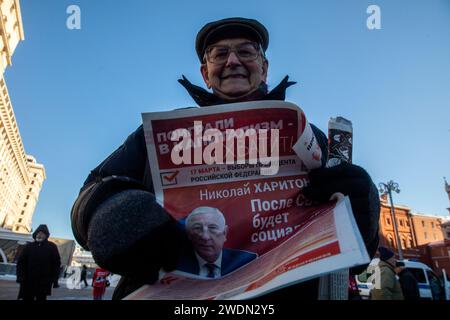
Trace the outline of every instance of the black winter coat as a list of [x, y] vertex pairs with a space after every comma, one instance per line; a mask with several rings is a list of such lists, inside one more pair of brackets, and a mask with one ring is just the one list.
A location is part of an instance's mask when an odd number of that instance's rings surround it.
[[48, 240], [41, 242], [34, 242], [26, 244], [18, 259], [17, 266], [17, 280], [21, 285], [21, 293], [23, 294], [28, 293], [36, 295], [40, 294], [47, 295], [51, 295], [51, 289], [54, 281], [58, 278], [60, 269], [60, 256], [56, 245]]
[[[154, 193], [151, 174], [147, 156], [144, 133], [141, 125], [135, 132], [131, 134], [121, 146], [89, 174], [72, 209], [71, 219], [74, 235], [79, 244], [89, 251], [88, 240], [89, 223], [100, 205], [108, 198], [124, 190], [139, 189]], [[123, 261], [118, 261], [110, 266], [102, 266], [115, 273], [122, 274], [121, 280], [116, 288], [113, 299], [121, 299], [143, 285], [149, 282], [119, 270], [123, 270]], [[284, 299], [288, 297], [299, 299], [317, 299], [317, 293], [318, 281], [315, 279], [304, 283], [300, 286], [292, 286], [264, 296], [268, 298], [277, 298]], [[203, 106], [228, 103], [225, 101], [221, 101], [215, 96], [198, 87], [191, 84], [184, 78], [178, 81], [183, 85], [198, 104]], [[289, 82], [287, 76], [278, 86], [267, 94], [267, 87], [261, 86], [262, 95], [252, 100], [284, 100], [286, 88], [295, 83]], [[311, 126], [322, 150], [324, 167], [328, 153], [327, 146], [328, 142], [326, 135], [313, 125]]]
[[417, 279], [414, 276], [408, 269], [404, 269], [399, 273], [398, 274], [401, 287], [403, 294], [405, 300], [419, 300], [420, 298], [420, 293]]

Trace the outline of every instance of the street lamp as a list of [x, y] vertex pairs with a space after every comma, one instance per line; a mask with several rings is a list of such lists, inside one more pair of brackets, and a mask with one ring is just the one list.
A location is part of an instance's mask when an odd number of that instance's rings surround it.
[[393, 182], [395, 181], [390, 180], [389, 182], [385, 183], [379, 183], [379, 191], [383, 194], [388, 193], [389, 195], [390, 202], [391, 206], [391, 212], [393, 219], [394, 233], [395, 233], [398, 250], [398, 252], [399, 260], [403, 260], [403, 256], [400, 238], [399, 236], [396, 217], [395, 214], [394, 206], [392, 198], [392, 191], [399, 193], [400, 191], [398, 183]]

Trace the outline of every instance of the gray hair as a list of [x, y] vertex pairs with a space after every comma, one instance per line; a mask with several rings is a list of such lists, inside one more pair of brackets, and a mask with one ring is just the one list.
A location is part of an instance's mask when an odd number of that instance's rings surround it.
[[219, 226], [223, 229], [224, 229], [226, 225], [225, 218], [223, 214], [219, 209], [211, 207], [203, 206], [205, 207], [198, 207], [193, 210], [188, 216], [186, 219], [185, 227], [187, 231], [188, 230], [190, 229], [191, 223], [192, 218], [198, 215], [203, 214], [213, 214], [218, 217], [219, 222]]

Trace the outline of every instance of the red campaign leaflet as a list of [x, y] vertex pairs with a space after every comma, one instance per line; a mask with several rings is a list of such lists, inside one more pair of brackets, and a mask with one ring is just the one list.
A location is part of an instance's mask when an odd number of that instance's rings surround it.
[[179, 223], [180, 228], [186, 235], [186, 245], [182, 248], [176, 270], [168, 273], [161, 272], [159, 281], [153, 285], [143, 287], [126, 298], [131, 299], [240, 299], [252, 297], [335, 270], [367, 263], [369, 259], [354, 219], [348, 198], [315, 206], [301, 192], [308, 185], [307, 171], [321, 166], [321, 151], [302, 109], [294, 104], [280, 101], [259, 101], [143, 114], [144, 130], [156, 199]]

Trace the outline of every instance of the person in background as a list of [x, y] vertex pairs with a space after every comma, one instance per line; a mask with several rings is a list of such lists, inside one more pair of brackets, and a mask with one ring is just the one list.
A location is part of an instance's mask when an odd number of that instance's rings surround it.
[[51, 295], [52, 286], [59, 275], [60, 266], [61, 262], [59, 253], [56, 245], [48, 240], [50, 234], [47, 226], [43, 224], [36, 229], [32, 235], [35, 241], [27, 244], [19, 256], [17, 264], [17, 278], [16, 282], [20, 283], [20, 287], [18, 299], [29, 300], [46, 300], [48, 295]]
[[80, 279], [79, 283], [84, 282], [86, 288], [87, 286], [88, 288], [88, 284], [86, 280], [87, 274], [87, 267], [88, 266], [84, 265], [83, 264], [81, 272]]
[[109, 271], [106, 270], [99, 267], [95, 271], [92, 282], [93, 290], [93, 299], [96, 300], [103, 300], [103, 297], [105, 293], [108, 282]]
[[375, 287], [371, 291], [371, 300], [404, 300], [401, 286], [396, 276], [395, 268], [396, 260], [392, 251], [384, 247], [379, 247], [378, 251], [380, 256], [379, 269], [379, 274], [375, 278]]
[[420, 300], [420, 293], [417, 279], [414, 276], [411, 271], [406, 268], [404, 262], [397, 261], [395, 270], [399, 278], [399, 280], [402, 290], [403, 295], [405, 300]]

